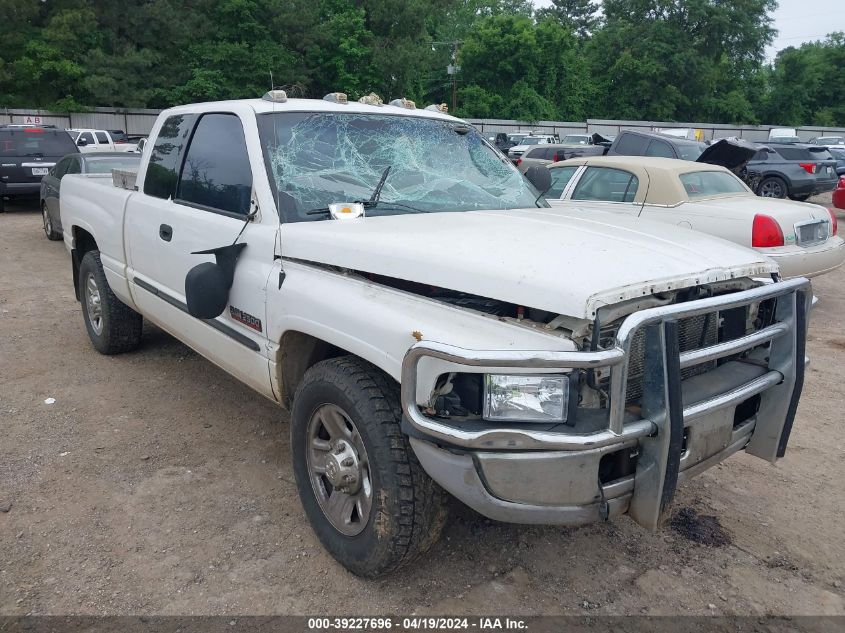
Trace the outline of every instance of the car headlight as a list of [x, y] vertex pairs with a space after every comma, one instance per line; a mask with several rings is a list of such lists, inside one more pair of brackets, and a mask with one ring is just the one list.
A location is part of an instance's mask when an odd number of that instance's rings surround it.
[[508, 375], [486, 374], [484, 385], [483, 418], [490, 421], [559, 422], [565, 422], [567, 417], [569, 390], [569, 378], [564, 375]]

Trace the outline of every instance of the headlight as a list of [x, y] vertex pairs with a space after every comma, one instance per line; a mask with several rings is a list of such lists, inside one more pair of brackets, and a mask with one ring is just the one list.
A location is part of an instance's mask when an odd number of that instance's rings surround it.
[[483, 418], [492, 421], [561, 422], [565, 422], [567, 417], [569, 386], [569, 378], [564, 375], [507, 375], [485, 374]]

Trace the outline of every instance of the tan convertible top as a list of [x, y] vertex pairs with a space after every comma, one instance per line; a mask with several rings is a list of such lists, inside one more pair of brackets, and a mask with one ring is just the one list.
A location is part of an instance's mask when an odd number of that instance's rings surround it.
[[587, 156], [554, 163], [548, 167], [584, 165], [622, 169], [631, 172], [643, 182], [649, 182], [646, 204], [673, 206], [689, 200], [689, 196], [678, 178], [679, 175], [692, 172], [713, 171], [731, 172], [724, 167], [691, 161], [658, 157], [628, 156]]

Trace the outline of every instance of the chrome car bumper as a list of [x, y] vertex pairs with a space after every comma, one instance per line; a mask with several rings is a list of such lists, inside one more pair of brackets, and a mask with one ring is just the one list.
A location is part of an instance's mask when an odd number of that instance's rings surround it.
[[[411, 432], [411, 443], [423, 467], [443, 488], [480, 513], [497, 520], [524, 523], [581, 524], [626, 513], [651, 530], [658, 526], [679, 481], [700, 473], [740, 449], [772, 462], [784, 454], [803, 383], [807, 319], [812, 295], [807, 279], [797, 279], [726, 295], [644, 310], [628, 316], [618, 330], [615, 348], [598, 352], [477, 351], [424, 341], [413, 346], [404, 358], [402, 380], [402, 410]], [[421, 362], [442, 366], [445, 372], [478, 373], [563, 373], [582, 368], [610, 368], [610, 399], [606, 426], [588, 431], [561, 424], [545, 428], [528, 425], [464, 424], [424, 414], [427, 387], [420, 388], [418, 372]], [[776, 299], [774, 324], [739, 338], [690, 351], [679, 352], [677, 320], [746, 306], [770, 299]], [[626, 385], [633, 338], [641, 329], [645, 331], [645, 373], [641, 415], [626, 410]], [[603, 456], [627, 451], [636, 464], [633, 473], [602, 483], [598, 470]], [[681, 370], [734, 355], [751, 349], [754, 362], [727, 359], [710, 371], [682, 380]]]

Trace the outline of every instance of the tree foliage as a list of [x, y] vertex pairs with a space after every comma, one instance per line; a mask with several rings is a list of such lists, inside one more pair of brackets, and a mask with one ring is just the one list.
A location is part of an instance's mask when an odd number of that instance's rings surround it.
[[257, 96], [273, 85], [286, 87], [293, 95], [317, 97], [339, 89], [356, 98], [373, 90], [388, 99], [403, 96], [424, 103], [451, 101], [452, 78], [445, 73], [448, 63], [462, 66], [457, 78], [458, 115], [481, 117], [572, 120], [594, 117], [688, 121], [845, 125], [845, 82], [840, 81], [845, 63], [845, 35], [835, 32], [825, 40], [782, 51], [771, 64], [763, 56], [774, 34], [770, 17], [778, 0], [552, 0], [551, 6], [535, 11], [531, 0], [122, 0], [1, 0], [0, 5], [0, 106], [74, 110], [85, 106], [162, 107], [184, 102]]

